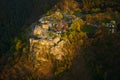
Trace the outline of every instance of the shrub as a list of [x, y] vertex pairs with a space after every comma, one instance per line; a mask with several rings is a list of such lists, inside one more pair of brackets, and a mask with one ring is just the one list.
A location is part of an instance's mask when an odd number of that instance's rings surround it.
[[99, 8], [92, 8], [91, 12], [92, 11], [94, 13], [100, 12], [102, 10]]
[[82, 19], [76, 18], [77, 19], [73, 20], [73, 22], [70, 27], [71, 30], [74, 31], [79, 31], [77, 32], [81, 31], [82, 26], [84, 25], [84, 21]]

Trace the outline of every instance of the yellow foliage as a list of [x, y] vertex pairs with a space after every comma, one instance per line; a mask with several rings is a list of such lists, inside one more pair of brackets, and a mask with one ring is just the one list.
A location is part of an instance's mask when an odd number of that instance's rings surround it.
[[28, 52], [28, 48], [26, 47], [24, 47], [22, 51], [23, 53], [27, 53]]
[[73, 24], [72, 22], [70, 29], [71, 27], [71, 30], [75, 31], [73, 30], [77, 31], [80, 31], [83, 25], [84, 25], [84, 21], [82, 19], [78, 18], [77, 17], [74, 21], [73, 19]]
[[20, 40], [18, 43], [17, 41], [16, 47], [15, 47], [18, 52], [22, 47], [22, 42]]

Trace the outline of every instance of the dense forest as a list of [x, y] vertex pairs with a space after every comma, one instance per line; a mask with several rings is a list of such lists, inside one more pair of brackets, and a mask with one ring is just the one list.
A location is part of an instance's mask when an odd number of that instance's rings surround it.
[[[7, 0], [2, 0], [0, 3], [0, 66], [0, 79], [3, 80], [59, 80], [120, 80], [120, 75], [119, 77], [120, 71], [120, 42], [119, 44], [120, 38], [120, 0], [11, 0], [13, 1]], [[62, 28], [59, 27], [57, 29], [53, 27], [58, 26], [60, 22], [67, 26], [67, 27], [61, 29], [64, 31], [59, 33], [61, 37], [60, 41], [67, 39], [69, 42], [62, 47], [67, 50], [70, 54], [63, 58], [63, 61], [58, 61], [52, 56], [47, 54], [48, 63], [41, 62], [45, 70], [43, 70], [43, 74], [39, 73], [39, 70], [34, 69], [33, 63], [30, 58], [31, 54], [30, 53], [30, 43], [29, 41], [31, 37], [31, 25], [40, 25], [38, 20], [43, 18], [48, 17], [54, 20], [51, 22], [55, 25], [47, 30], [51, 30], [49, 36], [54, 36], [53, 32], [58, 31]], [[32, 35], [32, 38], [39, 39], [39, 38]], [[48, 50], [44, 50], [40, 52], [44, 53]], [[65, 17], [69, 15], [71, 17]], [[64, 23], [68, 21], [68, 24]], [[51, 71], [48, 74], [47, 71]], [[43, 54], [43, 56], [47, 56]], [[56, 46], [57, 44], [53, 45]]]

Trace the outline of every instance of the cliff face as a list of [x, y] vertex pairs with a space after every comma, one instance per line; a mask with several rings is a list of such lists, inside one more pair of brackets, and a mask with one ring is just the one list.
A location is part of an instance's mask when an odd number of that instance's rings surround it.
[[[54, 22], [53, 23], [53, 19], [48, 17], [47, 15], [46, 17], [42, 17], [37, 24], [33, 25], [32, 26], [32, 33], [30, 39], [29, 38], [30, 44], [30, 53], [31, 53], [30, 57], [33, 63], [34, 69], [45, 75], [49, 74], [47, 73], [53, 74], [53, 73], [57, 74], [63, 71], [68, 67], [65, 63], [67, 63], [66, 60], [66, 59], [68, 59], [69, 53], [64, 46], [65, 44], [69, 42], [67, 39], [63, 39], [61, 35], [62, 35], [62, 33], [68, 30], [68, 27], [67, 22]], [[57, 65], [59, 65], [59, 68], [62, 68], [60, 69], [59, 70]], [[57, 29], [58, 27], [59, 29], [59, 30]], [[52, 20], [48, 20], [51, 19], [52, 19]], [[70, 60], [67, 60], [68, 61]], [[44, 71], [45, 70], [47, 71]]]
[[[61, 40], [61, 35], [53, 32], [53, 33], [49, 31], [46, 29], [41, 28], [41, 26], [36, 26], [34, 30], [34, 35], [33, 33], [34, 37], [30, 38], [30, 52], [34, 55], [36, 59], [40, 60], [42, 59], [38, 59], [38, 58], [42, 57], [43, 59], [43, 55], [49, 55], [54, 55], [57, 60], [62, 60], [62, 56], [66, 55], [65, 54], [63, 51], [63, 47], [65, 42], [67, 42], [65, 40]], [[53, 34], [54, 37], [52, 37], [51, 38], [50, 33]], [[46, 56], [44, 58], [45, 61], [46, 57]]]

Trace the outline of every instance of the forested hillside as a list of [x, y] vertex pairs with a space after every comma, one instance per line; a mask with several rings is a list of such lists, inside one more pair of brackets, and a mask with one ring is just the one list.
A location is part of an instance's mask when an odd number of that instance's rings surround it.
[[119, 44], [120, 38], [120, 0], [11, 0], [13, 1], [7, 0], [2, 0], [0, 3], [0, 80], [120, 80], [120, 42]]

